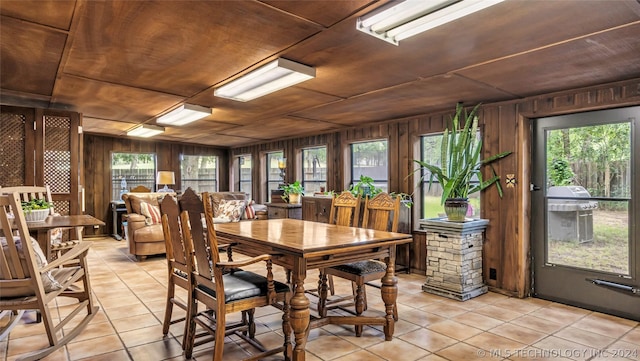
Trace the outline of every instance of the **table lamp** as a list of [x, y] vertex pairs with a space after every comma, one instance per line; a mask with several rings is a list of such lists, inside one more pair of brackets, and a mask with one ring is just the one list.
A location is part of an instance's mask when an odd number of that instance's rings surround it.
[[158, 191], [156, 192], [174, 192], [174, 190], [169, 188], [168, 189], [168, 185], [174, 185], [175, 183], [175, 175], [173, 171], [158, 171], [156, 180], [156, 184], [159, 186], [160, 185], [164, 185], [164, 188], [156, 190]]

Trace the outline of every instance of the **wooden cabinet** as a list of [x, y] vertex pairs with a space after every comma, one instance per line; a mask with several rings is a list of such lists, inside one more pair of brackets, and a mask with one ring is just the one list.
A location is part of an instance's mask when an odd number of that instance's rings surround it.
[[280, 219], [284, 218], [295, 219], [302, 219], [302, 204], [274, 203], [267, 203], [268, 211], [268, 219]]
[[329, 223], [330, 209], [331, 208], [332, 198], [329, 196], [324, 197], [304, 196], [302, 199], [302, 219], [305, 220], [325, 223]]

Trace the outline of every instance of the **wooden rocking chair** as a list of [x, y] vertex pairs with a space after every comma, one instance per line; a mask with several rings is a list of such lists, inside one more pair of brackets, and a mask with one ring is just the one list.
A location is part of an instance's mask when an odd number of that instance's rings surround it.
[[[82, 234], [84, 227], [68, 227], [66, 228], [57, 228], [49, 230], [47, 235], [48, 247], [44, 249], [47, 260], [58, 257], [67, 250], [72, 248], [82, 241]], [[0, 194], [6, 194], [17, 193], [20, 200], [25, 202], [36, 199], [45, 199], [48, 203], [53, 204], [52, 194], [48, 185], [43, 186], [27, 186], [5, 187], [0, 187]], [[75, 231], [75, 239], [71, 239], [66, 241], [63, 240], [63, 230], [70, 230]], [[52, 206], [49, 213], [52, 216], [58, 215]]]
[[[98, 311], [99, 307], [93, 305], [86, 258], [91, 242], [81, 242], [54, 261], [48, 263], [37, 242], [30, 237], [18, 193], [0, 195], [0, 220], [2, 239], [0, 250], [0, 310], [7, 311], [36, 310], [40, 312], [50, 346], [30, 353], [17, 359], [21, 361], [38, 360], [50, 354], [64, 345], [81, 333]], [[51, 309], [57, 297], [71, 297], [79, 300], [75, 309], [55, 324]], [[64, 336], [60, 337], [60, 332], [64, 326], [75, 325], [64, 331]], [[9, 216], [12, 211], [13, 217]]]

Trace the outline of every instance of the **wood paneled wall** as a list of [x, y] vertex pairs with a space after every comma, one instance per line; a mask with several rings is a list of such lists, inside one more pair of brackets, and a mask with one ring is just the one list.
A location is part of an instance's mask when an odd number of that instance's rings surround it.
[[158, 142], [128, 138], [118, 138], [95, 135], [85, 134], [84, 142], [85, 154], [84, 162], [85, 174], [85, 206], [87, 214], [91, 214], [104, 221], [107, 225], [92, 233], [95, 234], [112, 234], [112, 216], [110, 208], [111, 196], [111, 175], [110, 168], [112, 152], [148, 152], [156, 154], [157, 169], [174, 171], [176, 175], [176, 183], [173, 188], [181, 190], [180, 177], [180, 155], [214, 155], [219, 157], [219, 172], [218, 176], [219, 190], [229, 190], [229, 177], [227, 164], [229, 164], [228, 149], [176, 143]]
[[[110, 171], [111, 151], [136, 152], [154, 152], [157, 156], [158, 169], [180, 172], [180, 155], [219, 155], [219, 190], [234, 189], [233, 167], [235, 156], [250, 154], [255, 162], [253, 173], [253, 195], [259, 204], [266, 200], [266, 189], [262, 172], [265, 152], [282, 150], [288, 160], [286, 182], [292, 182], [300, 177], [301, 168], [294, 162], [302, 148], [327, 145], [328, 172], [327, 189], [339, 191], [347, 188], [349, 181], [348, 145], [353, 142], [387, 138], [389, 145], [389, 190], [413, 194], [417, 200], [420, 196], [415, 184], [413, 159], [419, 157], [419, 139], [421, 135], [443, 131], [449, 115], [439, 113], [392, 120], [337, 132], [284, 140], [231, 149], [172, 143], [108, 137], [89, 134], [84, 134], [84, 173], [78, 175], [81, 180], [84, 174], [85, 198], [85, 212], [105, 221], [108, 225], [96, 231], [87, 229], [88, 234], [110, 234], [112, 228], [110, 206]], [[531, 285], [530, 252], [530, 231], [531, 203], [529, 195], [531, 147], [531, 126], [535, 118], [618, 107], [640, 105], [640, 78], [626, 81], [527, 98], [521, 100], [483, 105], [480, 114], [485, 156], [512, 150], [512, 155], [497, 162], [494, 168], [503, 179], [508, 174], [515, 174], [517, 185], [513, 188], [506, 188], [502, 199], [493, 187], [482, 194], [482, 217], [490, 220], [485, 236], [483, 267], [486, 283], [494, 290], [522, 297], [529, 294]], [[426, 254], [424, 233], [414, 232], [412, 270], [424, 273]], [[488, 278], [490, 268], [496, 270], [496, 279]], [[175, 189], [182, 189], [178, 177]], [[414, 211], [414, 226], [418, 212], [417, 207]]]
[[[500, 198], [494, 186], [482, 193], [482, 217], [490, 220], [485, 236], [483, 267], [485, 281], [493, 290], [520, 297], [529, 295], [531, 286], [530, 251], [530, 225], [531, 205], [529, 192], [530, 170], [531, 125], [534, 118], [640, 104], [640, 78], [594, 87], [544, 95], [509, 102], [486, 104], [481, 107], [480, 116], [484, 145], [484, 156], [489, 156], [506, 150], [514, 153], [494, 164], [495, 171], [504, 179], [507, 174], [514, 174], [518, 183], [512, 188], [503, 187], [504, 195]], [[419, 157], [419, 140], [422, 135], [439, 132], [445, 128], [449, 115], [440, 113], [393, 120], [338, 132], [231, 149], [230, 158], [249, 153], [258, 161], [269, 151], [283, 150], [288, 160], [287, 182], [299, 179], [300, 169], [292, 168], [295, 157], [300, 148], [327, 145], [328, 172], [327, 189], [339, 191], [347, 188], [349, 180], [348, 145], [353, 142], [386, 138], [389, 142], [389, 190], [397, 192], [413, 193], [416, 200], [421, 196], [415, 186], [416, 179], [412, 175], [414, 167], [412, 159]], [[415, 272], [424, 272], [426, 255], [425, 237], [423, 233], [414, 232], [412, 268]], [[261, 183], [260, 169], [254, 169], [254, 194], [263, 194], [265, 185]], [[488, 279], [490, 269], [495, 270], [496, 279]], [[415, 226], [418, 211], [416, 207], [413, 213]]]

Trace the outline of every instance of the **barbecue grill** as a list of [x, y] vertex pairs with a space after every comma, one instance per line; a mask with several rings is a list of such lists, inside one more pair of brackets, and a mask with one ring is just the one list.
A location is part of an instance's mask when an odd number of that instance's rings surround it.
[[[590, 194], [584, 187], [578, 186], [556, 186], [548, 188], [547, 197], [565, 197], [568, 199], [548, 199], [548, 226], [549, 238], [554, 240], [569, 241], [577, 241], [581, 243], [593, 241], [593, 210], [598, 208], [598, 202], [590, 200]], [[585, 198], [584, 200], [575, 198]]]

